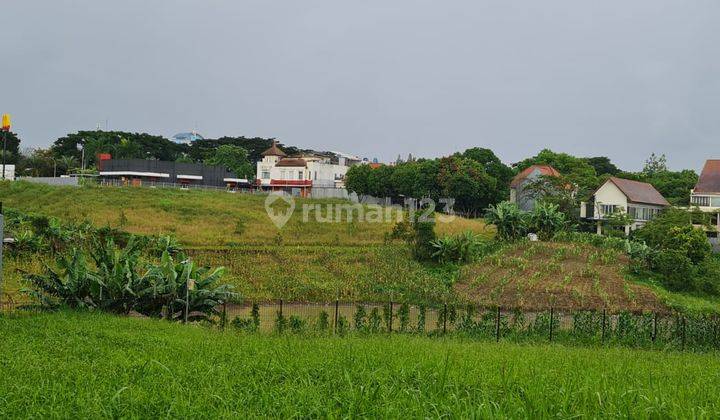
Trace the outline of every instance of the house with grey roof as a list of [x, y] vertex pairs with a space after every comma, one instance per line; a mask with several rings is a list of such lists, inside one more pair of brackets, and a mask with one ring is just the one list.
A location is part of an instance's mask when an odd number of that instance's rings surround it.
[[668, 201], [649, 183], [614, 177], [610, 177], [593, 195], [593, 199], [589, 206], [582, 202], [581, 209], [581, 217], [595, 221], [597, 225], [597, 234], [603, 234], [609, 227], [607, 221], [610, 216], [617, 213], [626, 213], [629, 217], [630, 223], [623, 227], [626, 235], [632, 230], [642, 227], [645, 223], [653, 218], [670, 205]]
[[706, 229], [708, 239], [717, 251], [720, 240], [719, 236], [720, 226], [720, 159], [708, 159], [705, 163], [699, 178], [695, 186], [690, 192], [690, 204], [701, 211], [710, 215], [710, 222], [716, 229]]

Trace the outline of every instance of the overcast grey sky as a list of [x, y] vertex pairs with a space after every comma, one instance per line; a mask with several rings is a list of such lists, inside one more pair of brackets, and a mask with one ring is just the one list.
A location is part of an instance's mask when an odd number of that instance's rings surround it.
[[3, 0], [0, 33], [1, 69], [0, 112], [10, 112], [25, 146], [46, 146], [63, 134], [109, 123], [109, 129], [147, 132], [166, 136], [195, 128], [208, 138], [226, 135], [276, 137], [285, 143], [316, 149], [340, 150], [385, 161], [392, 160], [399, 154], [434, 157], [475, 146], [492, 148], [504, 162], [515, 162], [545, 147], [578, 155], [607, 155], [623, 168], [639, 169], [650, 152], [666, 153], [671, 167], [700, 169], [705, 158], [720, 157], [720, 0], [554, 1], [424, 1], [420, 0], [324, 1], [182, 1], [178, 0], [64, 1]]

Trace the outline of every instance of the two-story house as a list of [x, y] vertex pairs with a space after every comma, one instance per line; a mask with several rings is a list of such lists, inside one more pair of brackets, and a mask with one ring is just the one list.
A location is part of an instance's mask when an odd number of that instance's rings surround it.
[[624, 227], [625, 234], [629, 234], [631, 230], [638, 229], [671, 204], [650, 184], [643, 182], [612, 177], [594, 192], [591, 204], [581, 203], [581, 217], [597, 221], [597, 234], [602, 234], [607, 228], [607, 220], [610, 215], [620, 212], [628, 215], [631, 222]]
[[261, 188], [276, 191], [285, 191], [294, 195], [308, 196], [313, 187], [318, 188], [343, 188], [345, 175], [350, 166], [360, 162], [358, 158], [336, 152], [321, 154], [317, 153], [288, 157], [285, 152], [280, 149], [274, 140], [272, 146], [262, 153], [263, 158], [257, 164], [257, 183]]
[[705, 163], [697, 183], [690, 193], [690, 205], [705, 213], [709, 213], [711, 224], [716, 228], [715, 231], [707, 229], [708, 238], [713, 245], [717, 247], [719, 242], [720, 222], [720, 159], [708, 159]]

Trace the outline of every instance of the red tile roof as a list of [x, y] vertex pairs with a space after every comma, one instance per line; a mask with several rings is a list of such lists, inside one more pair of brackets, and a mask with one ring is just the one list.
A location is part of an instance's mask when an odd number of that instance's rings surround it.
[[510, 187], [516, 187], [525, 179], [536, 169], [540, 171], [541, 175], [558, 177], [562, 174], [553, 167], [549, 165], [532, 165], [519, 173], [515, 176], [511, 182]]
[[276, 163], [277, 168], [278, 167], [306, 167], [307, 162], [304, 159], [300, 158], [284, 158], [280, 160]]
[[669, 206], [670, 204], [651, 184], [643, 182], [612, 177], [607, 180], [616, 185], [627, 197], [629, 201], [637, 203], [649, 204], [665, 206]]
[[263, 152], [262, 152], [261, 156], [287, 156], [286, 153], [277, 147], [277, 141], [273, 139], [273, 143], [271, 147]]
[[720, 193], [720, 160], [716, 159], [710, 159], [706, 161], [697, 183], [694, 188], [694, 193]]

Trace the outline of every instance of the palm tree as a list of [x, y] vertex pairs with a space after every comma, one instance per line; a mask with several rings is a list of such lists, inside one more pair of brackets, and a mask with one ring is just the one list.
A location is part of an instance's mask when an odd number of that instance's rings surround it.
[[72, 168], [73, 169], [77, 167], [77, 159], [73, 156], [61, 156], [58, 160], [58, 162], [63, 169], [64, 169], [66, 174], [70, 172]]

